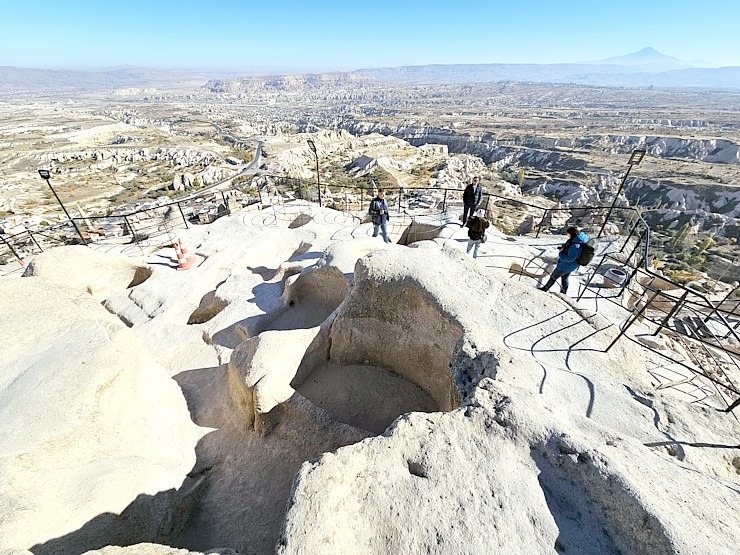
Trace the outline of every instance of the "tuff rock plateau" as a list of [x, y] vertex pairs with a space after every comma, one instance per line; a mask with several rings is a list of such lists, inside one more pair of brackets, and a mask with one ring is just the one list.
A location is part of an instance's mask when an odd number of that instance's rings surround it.
[[[494, 230], [477, 261], [464, 255], [465, 233], [452, 223], [434, 239], [403, 246], [370, 238], [368, 223], [348, 228], [332, 210], [308, 205], [292, 217], [286, 208], [272, 226], [255, 225], [255, 212], [243, 211], [181, 233], [197, 259], [196, 267], [180, 273], [170, 266], [171, 247], [133, 255], [131, 249], [64, 247], [37, 255], [24, 276], [0, 281], [1, 378], [0, 543], [10, 553], [181, 554], [189, 551], [221, 553], [603, 553], [668, 554], [735, 553], [740, 537], [740, 454], [737, 419], [708, 407], [690, 405], [651, 385], [646, 369], [646, 355], [638, 343], [624, 338], [604, 352], [619, 330], [608, 310], [590, 315], [566, 295], [540, 293], [532, 281], [486, 265], [485, 255], [538, 256], [544, 239], [507, 238]], [[404, 230], [392, 228], [396, 241]]]

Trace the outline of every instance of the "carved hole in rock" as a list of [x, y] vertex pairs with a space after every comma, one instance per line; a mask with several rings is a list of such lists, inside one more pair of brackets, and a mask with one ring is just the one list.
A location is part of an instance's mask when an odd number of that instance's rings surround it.
[[292, 284], [286, 282], [285, 297], [286, 302], [282, 309], [266, 317], [256, 329], [257, 333], [272, 330], [306, 329], [317, 326], [326, 320], [345, 298], [348, 292], [348, 286], [343, 274], [334, 268], [321, 268], [301, 274]]
[[430, 240], [434, 239], [440, 236], [443, 228], [437, 223], [421, 223], [413, 220], [412, 222], [403, 232], [398, 244], [407, 246], [419, 241]]
[[462, 327], [442, 313], [438, 306], [415, 286], [390, 289], [376, 288], [357, 294], [362, 300], [345, 308], [332, 324], [328, 343], [329, 357], [322, 361], [305, 357], [291, 384], [296, 391], [340, 422], [376, 434], [382, 433], [399, 415], [409, 412], [449, 411], [458, 406], [460, 395], [453, 383], [450, 361], [462, 335]]
[[126, 289], [135, 287], [145, 282], [152, 274], [151, 268], [143, 267], [140, 266], [136, 268], [133, 278], [129, 284]]
[[[207, 477], [208, 484], [189, 525], [199, 536], [179, 541], [190, 549], [218, 545], [248, 546], [253, 552], [271, 553], [279, 536], [292, 481], [302, 462], [384, 431], [399, 415], [413, 411], [448, 411], [458, 406], [460, 397], [451, 362], [459, 356], [463, 327], [415, 284], [377, 285], [361, 283], [332, 315], [319, 328], [264, 332], [243, 342], [232, 353], [227, 369], [229, 416], [219, 430], [204, 439], [211, 442], [220, 434], [231, 434], [227, 444], [237, 447], [227, 464], [221, 464], [221, 449], [212, 449], [212, 460], [217, 462]], [[293, 299], [297, 308], [308, 295], [319, 296], [331, 305], [339, 304], [347, 293], [343, 274], [336, 268], [321, 268], [303, 274], [286, 290], [286, 306]], [[410, 457], [403, 460], [412, 480], [426, 479], [430, 472], [423, 458]], [[192, 395], [203, 395], [208, 381], [192, 384]], [[214, 422], [194, 418], [200, 425], [215, 426]], [[183, 385], [187, 376], [182, 375], [178, 381]], [[202, 460], [204, 467], [211, 464], [211, 460]], [[204, 373], [191, 372], [193, 379]]]
[[423, 465], [416, 461], [408, 460], [407, 463], [409, 473], [415, 476], [423, 478], [427, 478], [428, 476], [427, 472]]
[[223, 310], [227, 305], [227, 303], [221, 300], [216, 298], [216, 291], [212, 290], [203, 296], [198, 307], [190, 315], [187, 324], [189, 325], [205, 323], [210, 320]]
[[187, 323], [189, 325], [206, 323], [222, 311], [227, 306], [226, 302], [197, 308], [191, 313]]
[[272, 280], [274, 278], [278, 271], [277, 269], [272, 269], [262, 266], [257, 267], [247, 267], [251, 272], [260, 276], [263, 280], [268, 281]]
[[313, 221], [312, 215], [305, 213], [298, 215], [288, 226], [289, 229], [293, 229], [301, 227]]
[[364, 365], [356, 365], [346, 366], [330, 363], [316, 369], [297, 389], [300, 394], [341, 422], [375, 434], [380, 434], [401, 414], [414, 411], [423, 412], [432, 412], [440, 410], [434, 400], [418, 386], [394, 373], [379, 367]]

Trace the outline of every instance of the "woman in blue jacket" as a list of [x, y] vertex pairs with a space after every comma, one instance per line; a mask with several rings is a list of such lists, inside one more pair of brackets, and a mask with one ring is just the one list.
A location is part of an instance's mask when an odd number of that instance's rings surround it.
[[547, 283], [538, 289], [548, 291], [555, 283], [558, 278], [561, 278], [561, 293], [566, 294], [568, 287], [570, 274], [577, 269], [579, 265], [577, 261], [581, 254], [582, 250], [582, 245], [588, 242], [588, 238], [586, 234], [574, 227], [569, 227], [567, 231], [569, 238], [566, 243], [559, 247], [560, 251], [557, 264]]

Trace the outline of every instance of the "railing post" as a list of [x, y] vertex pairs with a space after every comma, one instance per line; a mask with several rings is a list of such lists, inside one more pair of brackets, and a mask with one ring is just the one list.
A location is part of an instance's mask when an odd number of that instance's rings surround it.
[[607, 224], [613, 210], [618, 200], [619, 195], [621, 192], [626, 182], [628, 176], [634, 164], [630, 163], [617, 191], [611, 205], [610, 205], [603, 223], [596, 238], [600, 238]]
[[182, 218], [186, 229], [189, 229], [189, 227], [183, 211], [180, 205], [179, 201], [175, 203], [177, 204], [177, 205]]
[[635, 246], [630, 253], [626, 259], [628, 265], [632, 257], [640, 246], [642, 242], [645, 235], [641, 234]]
[[35, 238], [31, 230], [27, 230], [30, 238], [39, 250], [41, 252], [43, 252], [43, 250], [40, 245]]
[[24, 268], [25, 264], [22, 260], [18, 255], [18, 254], [13, 247], [5, 238], [0, 235], [0, 240], [2, 240], [6, 245], [9, 249], [20, 265]]
[[637, 228], [640, 222], [639, 218], [638, 216], [637, 220], [632, 228], [629, 233], [619, 252], [622, 253], [627, 245], [632, 236], [632, 235]]
[[545, 208], [543, 214], [543, 215], [538, 225], [537, 230], [535, 237], [535, 238], [539, 238], [541, 228], [545, 218], [550, 210], [549, 208]]
[[658, 289], [650, 299], [632, 318], [628, 320], [623, 328], [620, 327], [620, 331], [616, 338], [615, 338], [605, 350], [607, 353], [612, 347], [626, 332], [631, 326], [646, 310], [653, 302], [660, 293]]
[[442, 207], [442, 211], [446, 211], [447, 190], [448, 189], [444, 189], [443, 203]]
[[658, 327], [656, 331], [651, 336], [656, 336], [675, 314], [680, 308], [683, 304], [689, 292], [685, 291], [683, 295], [679, 301], [673, 306], [667, 315]]
[[230, 212], [228, 202], [226, 197], [223, 191], [220, 191], [224, 205], [225, 210], [230, 216]]
[[135, 232], [133, 227], [127, 217], [128, 216], [124, 216], [124, 231], [123, 236], [124, 236], [130, 233], [132, 236], [132, 238], [135, 238]]

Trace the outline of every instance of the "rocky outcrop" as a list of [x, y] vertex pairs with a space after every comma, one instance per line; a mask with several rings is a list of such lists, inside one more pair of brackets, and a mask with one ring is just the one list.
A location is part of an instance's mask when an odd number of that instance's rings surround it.
[[88, 294], [101, 303], [115, 293], [140, 285], [151, 276], [152, 270], [146, 265], [134, 263], [129, 257], [101, 253], [83, 246], [61, 246], [44, 252], [34, 257], [27, 266], [24, 273], [25, 277], [37, 276], [59, 285], [63, 285]]
[[[321, 553], [336, 554], [352, 551], [370, 554], [393, 553], [481, 553], [512, 552], [617, 554], [730, 553], [734, 549], [732, 528], [740, 521], [734, 511], [723, 504], [732, 502], [733, 491], [714, 484], [712, 478], [692, 472], [676, 472], [674, 461], [646, 452], [639, 442], [615, 435], [604, 428], [576, 420], [569, 423], [558, 417], [558, 405], [486, 379], [470, 404], [449, 414], [412, 414], [399, 419], [388, 433], [304, 464], [296, 479], [287, 518], [277, 551], [280, 555]], [[705, 514], [695, 512], [691, 502], [677, 503], [673, 497], [676, 487], [702, 493], [715, 500]]]
[[[76, 270], [113, 278], [108, 289], [98, 288], [107, 308], [132, 326], [127, 328], [88, 293], [89, 276], [69, 276], [77, 291], [35, 276], [0, 282], [0, 409], [1, 543], [42, 554], [125, 549], [106, 546], [153, 542], [162, 546], [131, 546], [147, 553], [175, 544], [200, 553], [219, 545], [248, 553], [324, 553], [480, 553], [521, 551], [608, 554], [731, 553], [737, 544], [740, 517], [734, 509], [740, 463], [734, 416], [677, 400], [649, 379], [655, 362], [639, 343], [622, 339], [606, 350], [619, 332], [621, 308], [609, 302], [601, 315], [590, 312], [588, 301], [538, 291], [526, 272], [511, 276], [511, 264], [536, 257], [544, 264], [555, 259], [558, 237], [543, 235], [538, 239], [504, 237], [493, 228], [478, 260], [464, 254], [465, 231], [445, 221], [433, 240], [419, 240], [408, 248], [369, 238], [369, 224], [349, 224], [335, 211], [297, 202], [273, 206], [271, 225], [264, 224], [264, 210], [252, 209], [180, 232], [203, 262], [184, 273], [153, 262], [171, 257], [171, 248], [152, 254], [149, 278], [129, 288], [117, 275], [117, 264], [91, 263], [79, 249], [68, 250], [58, 280]], [[672, 350], [671, 339], [646, 333], [655, 349]], [[695, 492], [691, 499], [677, 496], [676, 491]]]
[[[609, 205], [620, 180], [610, 173], [594, 175], [587, 161], [573, 152], [577, 150], [627, 155], [636, 148], [646, 148], [648, 155], [660, 158], [678, 158], [709, 163], [740, 164], [740, 145], [729, 140], [627, 135], [587, 135], [576, 138], [564, 138], [531, 136], [500, 140], [491, 134], [478, 135], [458, 132], [452, 128], [411, 125], [391, 125], [347, 118], [341, 126], [356, 134], [380, 133], [404, 139], [415, 145], [440, 144], [447, 146], [450, 152], [471, 154], [501, 170], [512, 167], [526, 169], [528, 173], [522, 190], [528, 193], [554, 196], [568, 207]], [[649, 209], [649, 223], [666, 227], [679, 216], [681, 223], [692, 221], [702, 231], [730, 238], [739, 236], [740, 226], [737, 220], [740, 213], [740, 194], [735, 186], [702, 184], [692, 185], [674, 182], [629, 178], [618, 206], [640, 205]]]
[[253, 77], [237, 80], [209, 80], [202, 88], [205, 92], [222, 94], [239, 95], [265, 91], [278, 92], [289, 92], [300, 91], [304, 93], [326, 87], [342, 87], [376, 83], [373, 78], [352, 73], [323, 73], [320, 74], [284, 75]]
[[127, 547], [110, 546], [88, 552], [83, 555], [240, 555], [232, 549], [210, 549], [204, 552], [200, 552], [190, 551], [186, 549], [179, 549], [163, 545], [147, 543], [143, 543]]
[[206, 166], [222, 160], [220, 156], [212, 151], [193, 149], [175, 149], [164, 147], [159, 147], [155, 149], [145, 148], [105, 148], [78, 150], [69, 150], [52, 152], [40, 154], [35, 157], [39, 162], [44, 163], [58, 162], [59, 163], [87, 161], [94, 163], [97, 169], [103, 169], [129, 163], [162, 161], [171, 163], [176, 167]]
[[642, 215], [653, 228], [660, 226], [670, 229], [678, 229], [686, 222], [698, 231], [740, 240], [740, 190], [730, 186], [720, 186], [686, 185], [665, 180], [659, 181], [640, 179], [628, 179], [625, 185], [624, 193], [630, 204], [644, 206], [648, 210]]
[[[585, 419], [576, 415], [578, 404], [550, 358], [543, 379], [557, 383], [552, 391], [544, 390], [531, 365], [517, 355], [513, 336], [530, 330], [524, 322], [538, 301], [548, 306], [554, 299], [532, 295], [515, 284], [476, 271], [450, 251], [435, 252], [428, 242], [401, 254], [390, 250], [377, 252], [357, 262], [355, 287], [331, 326], [330, 357], [343, 364], [358, 362], [381, 365], [427, 389], [443, 413], [402, 415], [386, 433], [305, 463], [297, 475], [277, 552], [281, 555], [356, 551], [364, 553], [433, 553], [547, 552], [667, 554], [675, 553], [730, 552], [734, 541], [732, 529], [740, 519], [728, 505], [735, 491], [715, 486], [713, 476], [691, 472], [674, 473], [674, 461], [656, 452], [646, 452], [643, 443], [660, 434], [645, 428], [626, 434], [625, 422], [649, 416], [627, 393], [641, 390], [640, 355], [631, 345], [606, 357], [596, 353], [612, 333], [595, 319], [587, 347], [564, 367], [587, 380], [596, 393], [595, 410], [587, 409]], [[676, 485], [712, 498], [710, 511], [699, 516], [690, 505], [668, 501]], [[457, 291], [448, 289], [428, 260], [440, 256], [447, 270], [464, 279]], [[630, 384], [626, 392], [611, 388], [609, 375], [621, 374]], [[463, 302], [465, 292], [475, 291], [476, 302]], [[548, 330], [537, 330], [538, 341], [548, 341]]]
[[[68, 552], [88, 544], [85, 532], [74, 534], [85, 525], [87, 534], [109, 530], [102, 537], [118, 537], [120, 542], [136, 538], [142, 528], [118, 526], [112, 515], [120, 514], [140, 496], [140, 503], [160, 492], [181, 487], [195, 461], [195, 446], [202, 433], [192, 422], [180, 389], [142, 346], [134, 334], [90, 296], [37, 276], [0, 282], [2, 334], [0, 338], [0, 437], [0, 546], [25, 548], [53, 541], [57, 548], [37, 548], [36, 553]], [[148, 508], [133, 519], [145, 517], [155, 529], [168, 517], [166, 504], [159, 513]]]
[[[480, 156], [489, 164], [511, 152], [511, 148], [547, 151], [559, 148], [597, 150], [613, 153], [628, 154], [636, 148], [646, 148], [650, 156], [661, 158], [680, 158], [711, 163], [740, 164], [740, 145], [727, 139], [703, 139], [655, 136], [623, 135], [586, 135], [576, 138], [536, 136], [528, 136], [500, 139], [489, 133], [478, 135], [458, 132], [452, 128], [411, 125], [397, 125], [346, 118], [340, 127], [358, 135], [380, 133], [404, 139], [417, 146], [430, 143], [447, 145], [451, 152], [474, 154]], [[524, 161], [530, 165], [544, 170], [542, 155], [557, 153], [547, 152], [539, 154], [533, 152], [526, 154]], [[555, 159], [544, 159], [545, 163], [554, 163]], [[559, 169], [569, 169], [567, 164]]]

